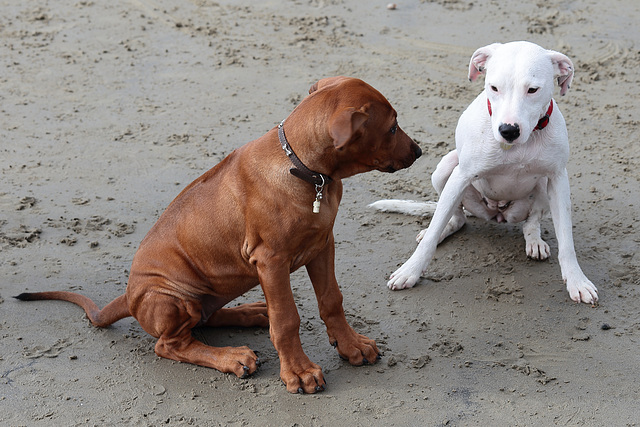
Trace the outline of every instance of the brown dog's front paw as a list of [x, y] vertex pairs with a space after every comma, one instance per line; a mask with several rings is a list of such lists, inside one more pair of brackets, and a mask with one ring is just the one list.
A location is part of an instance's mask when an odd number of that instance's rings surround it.
[[331, 338], [330, 342], [337, 350], [341, 359], [348, 360], [351, 365], [358, 366], [368, 364], [375, 364], [380, 358], [380, 352], [377, 347], [375, 341], [363, 335], [359, 334], [352, 330], [351, 333], [339, 338]]
[[286, 387], [288, 392], [293, 393], [306, 394], [312, 394], [323, 391], [325, 390], [326, 384], [320, 366], [308, 360], [308, 364], [304, 366], [298, 366], [297, 369], [289, 369], [281, 368], [281, 378]]

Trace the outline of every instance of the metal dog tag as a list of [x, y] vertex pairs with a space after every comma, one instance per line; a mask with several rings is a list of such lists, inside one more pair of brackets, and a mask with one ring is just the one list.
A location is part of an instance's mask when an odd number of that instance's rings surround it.
[[321, 200], [323, 196], [322, 194], [325, 183], [324, 177], [321, 174], [322, 180], [322, 184], [316, 184], [315, 186], [316, 192], [316, 196], [315, 200], [313, 204], [313, 213], [316, 214], [320, 212], [320, 200]]

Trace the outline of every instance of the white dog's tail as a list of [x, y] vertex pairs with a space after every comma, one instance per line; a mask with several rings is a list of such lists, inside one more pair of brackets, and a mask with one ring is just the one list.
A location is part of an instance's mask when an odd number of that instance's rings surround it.
[[408, 200], [387, 199], [385, 200], [380, 200], [370, 204], [367, 206], [381, 211], [388, 212], [400, 213], [417, 216], [432, 216], [436, 209], [437, 203], [432, 201], [420, 202]]

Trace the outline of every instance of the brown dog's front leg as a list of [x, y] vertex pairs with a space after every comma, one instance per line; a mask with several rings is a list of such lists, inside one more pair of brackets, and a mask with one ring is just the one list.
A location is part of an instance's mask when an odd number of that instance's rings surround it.
[[266, 298], [270, 329], [270, 338], [279, 355], [281, 369], [280, 376], [288, 391], [292, 393], [313, 393], [324, 390], [325, 382], [320, 366], [312, 362], [303, 351], [299, 335], [300, 320], [290, 286], [288, 263], [272, 259], [267, 263], [258, 263], [258, 272], [262, 288]]
[[336, 347], [340, 356], [353, 365], [374, 364], [381, 356], [374, 340], [358, 333], [347, 323], [342, 304], [343, 299], [335, 275], [334, 259], [335, 253], [333, 236], [331, 236], [326, 248], [311, 262], [306, 266], [308, 274], [312, 282], [317, 298], [321, 318], [326, 325], [330, 343]]

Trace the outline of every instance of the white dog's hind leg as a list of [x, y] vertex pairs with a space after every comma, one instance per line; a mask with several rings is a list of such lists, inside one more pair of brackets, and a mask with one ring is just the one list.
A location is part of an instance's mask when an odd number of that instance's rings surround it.
[[[438, 241], [438, 245], [445, 239], [459, 230], [463, 227], [466, 222], [466, 215], [461, 204], [459, 208], [454, 211], [453, 215], [447, 224]], [[428, 229], [422, 229], [416, 237], [416, 241], [419, 243], [424, 237]]]
[[[446, 155], [442, 159], [438, 164], [432, 176], [432, 185], [440, 196], [453, 170], [458, 164], [458, 155], [456, 150], [452, 150]], [[438, 245], [447, 237], [459, 230], [466, 222], [466, 216], [463, 210], [463, 206], [461, 203], [458, 208], [457, 207], [438, 240]], [[419, 242], [423, 239], [428, 229], [424, 229], [419, 232], [415, 240]]]
[[528, 216], [523, 225], [523, 232], [525, 240], [526, 253], [529, 258], [540, 260], [546, 260], [550, 255], [550, 247], [541, 237], [540, 223], [548, 206], [546, 192], [540, 187], [548, 185], [546, 179], [540, 182], [533, 195], [534, 201], [530, 209]]
[[529, 216], [523, 225], [523, 232], [525, 240], [526, 251], [527, 257], [537, 260], [546, 260], [550, 255], [550, 246], [541, 238], [540, 223], [540, 215], [537, 213]]
[[458, 155], [456, 150], [452, 150], [444, 156], [438, 164], [436, 168], [431, 177], [433, 187], [437, 192], [439, 196], [441, 194], [451, 174], [454, 169], [459, 163]]

